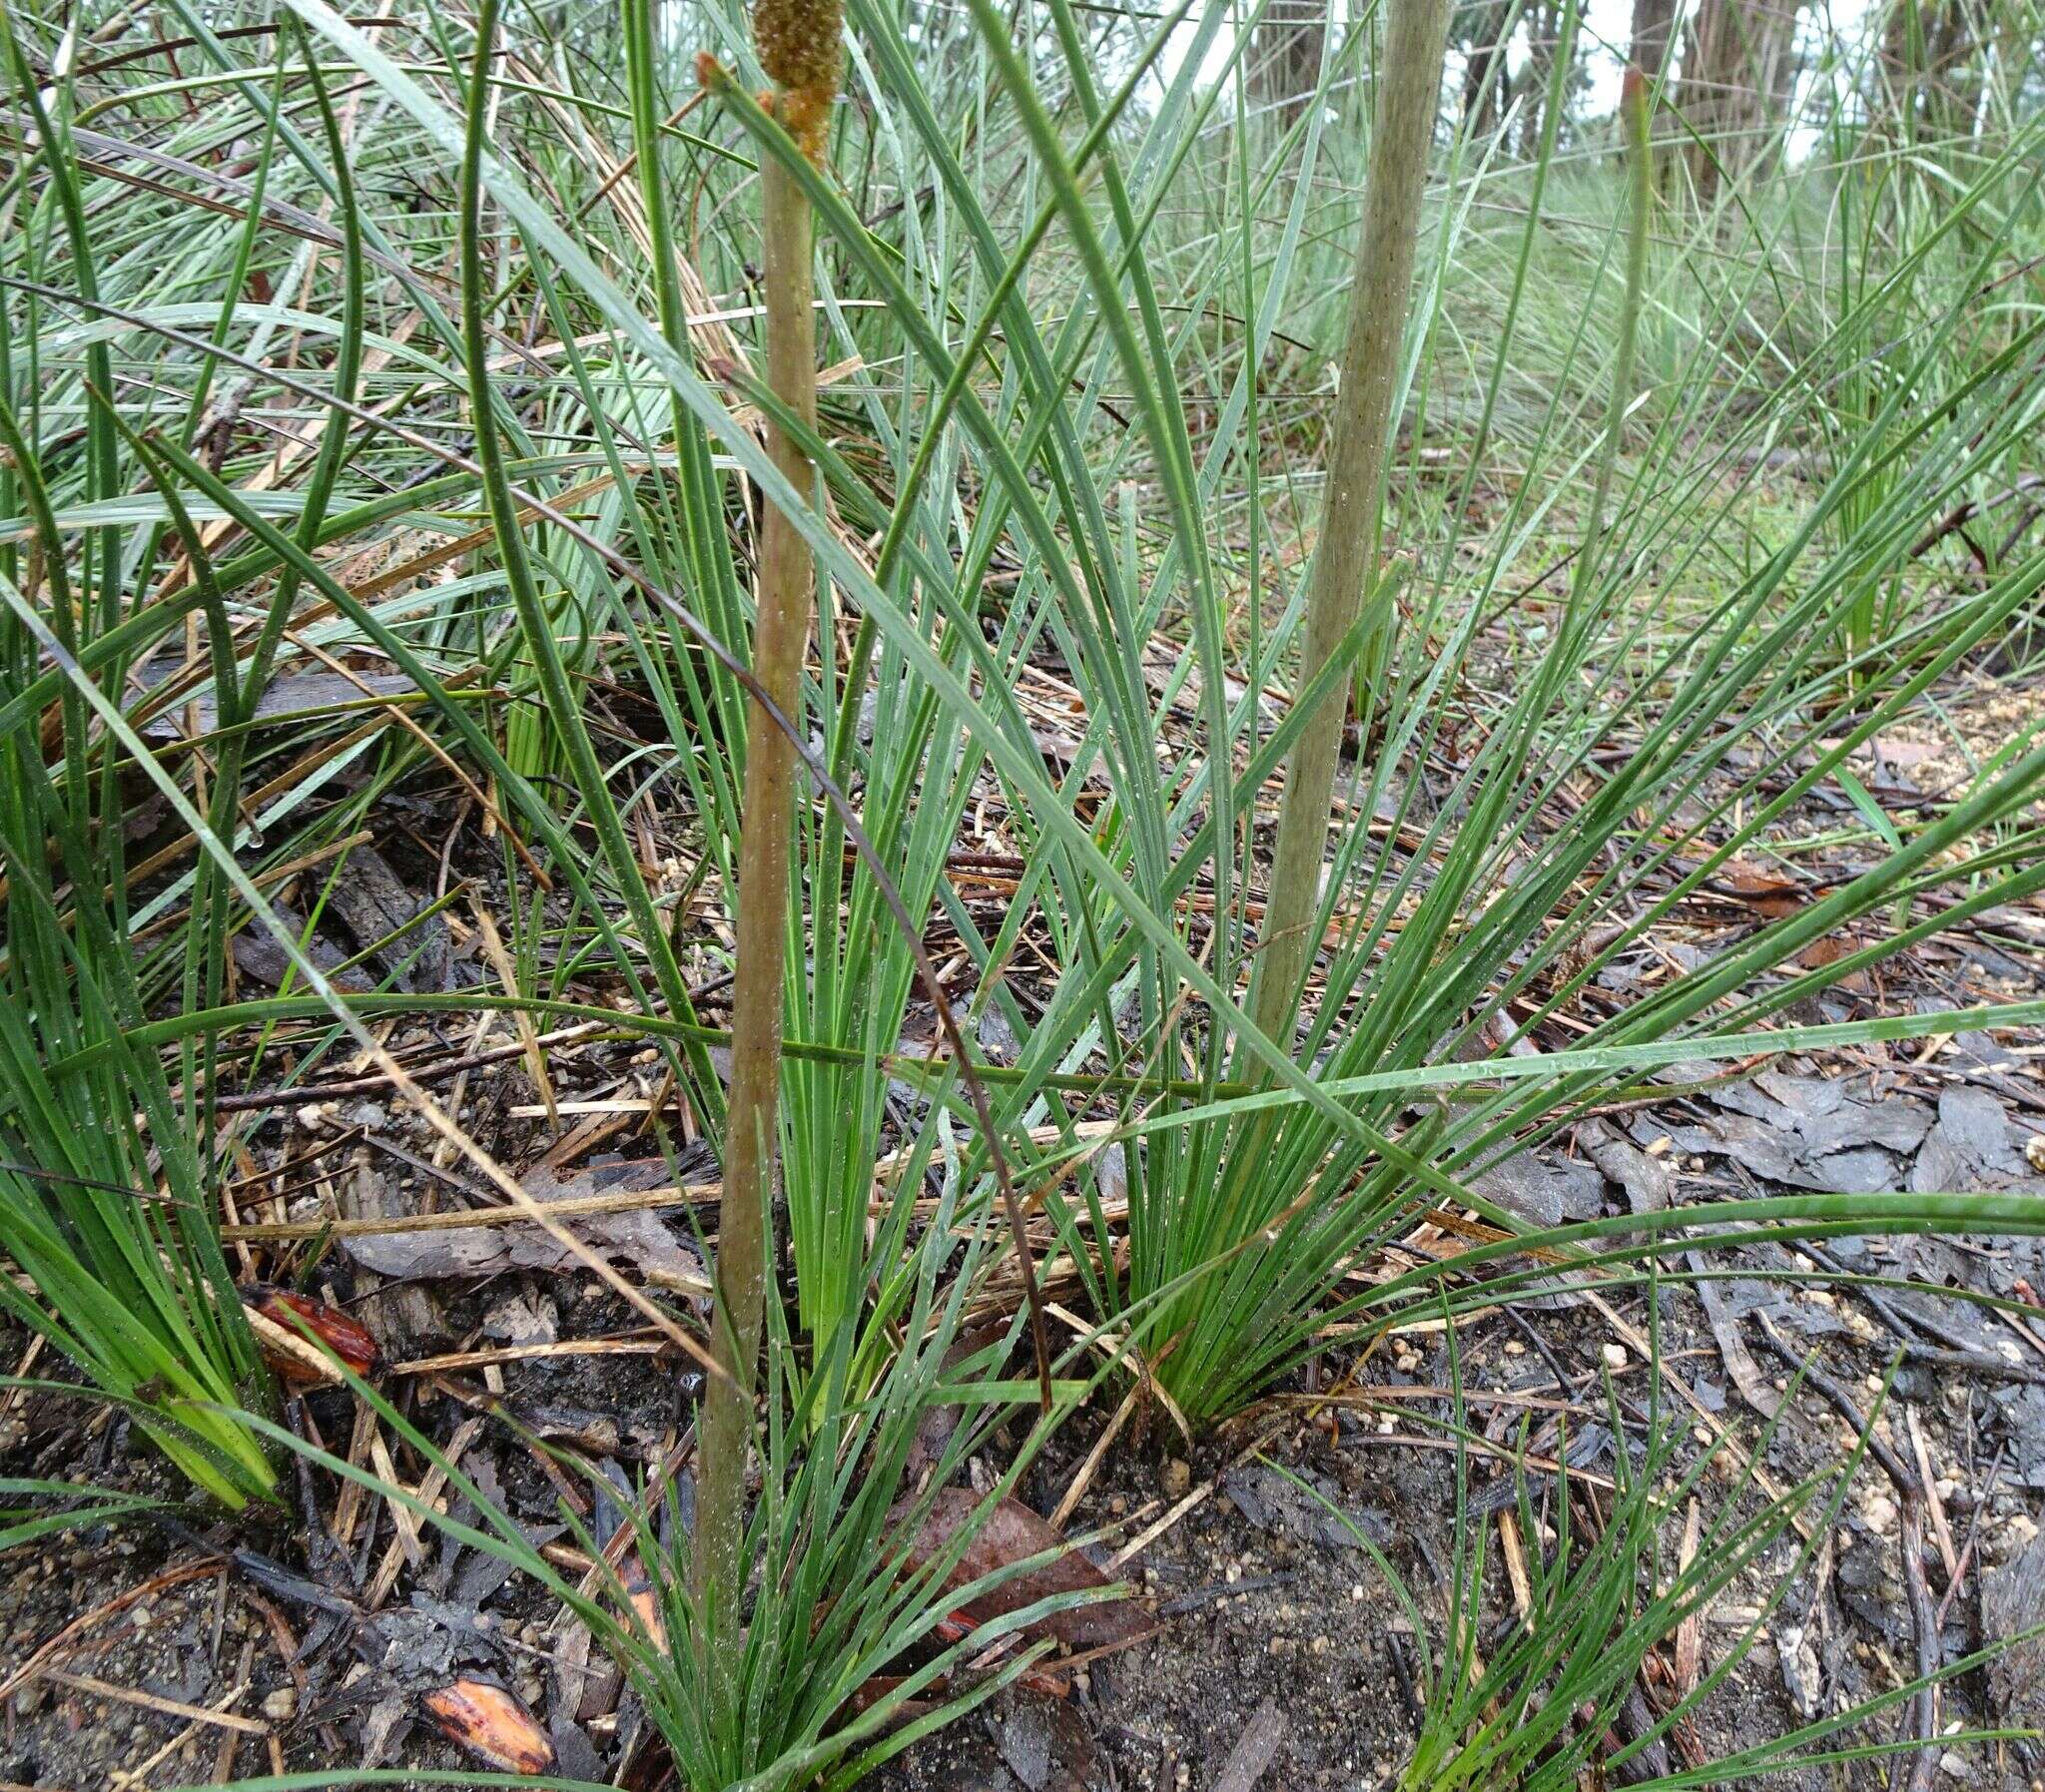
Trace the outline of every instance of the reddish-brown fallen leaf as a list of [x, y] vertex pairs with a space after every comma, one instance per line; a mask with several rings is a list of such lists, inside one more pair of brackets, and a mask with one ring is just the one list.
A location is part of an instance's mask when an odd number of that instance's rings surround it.
[[374, 1339], [360, 1323], [335, 1307], [271, 1285], [257, 1285], [241, 1290], [243, 1301], [257, 1321], [258, 1338], [270, 1363], [288, 1381], [302, 1384], [334, 1379], [311, 1346], [308, 1331], [355, 1375], [366, 1377], [376, 1369], [380, 1357]]
[[1731, 860], [1704, 886], [1714, 894], [1731, 898], [1747, 909], [1765, 918], [1776, 918], [1796, 911], [1812, 898], [1814, 892], [1802, 883], [1766, 872], [1737, 860]]
[[[863, 1714], [900, 1688], [907, 1675], [872, 1675], [849, 1699], [840, 1715], [843, 1720]], [[916, 1698], [905, 1700], [893, 1715], [895, 1726], [925, 1715], [935, 1708], [949, 1685], [942, 1675], [930, 1688], [932, 1696], [927, 1699]]]
[[[1860, 948], [1857, 942], [1827, 935], [1816, 940], [1796, 954], [1795, 962], [1800, 968], [1812, 970], [1822, 969], [1837, 963]], [[1850, 972], [1837, 979], [1835, 987], [1853, 994], [1871, 994], [1875, 987], [1868, 972], [1863, 969]]]
[[[1056, 1699], [1066, 1699], [1071, 1692], [1072, 1678], [1068, 1663], [1092, 1658], [1089, 1653], [1056, 1657], [1037, 1662], [1023, 1671], [1017, 1684]], [[959, 1641], [971, 1635], [981, 1622], [961, 1611], [939, 1619], [934, 1632], [940, 1640], [947, 1642]]]
[[541, 1774], [552, 1768], [555, 1758], [553, 1747], [545, 1732], [508, 1691], [487, 1682], [462, 1678], [424, 1696], [424, 1709], [442, 1734], [493, 1766], [512, 1773]]
[[[1054, 1549], [1063, 1551], [1052, 1559], [1012, 1576], [960, 1607], [959, 1615], [978, 1625], [1055, 1594], [1106, 1589], [1113, 1583], [1034, 1512], [1011, 1496], [1000, 1500], [976, 1529], [947, 1585], [956, 1588], [1010, 1565]], [[1024, 1636], [1052, 1636], [1069, 1648], [1090, 1652], [1126, 1646], [1147, 1636], [1156, 1626], [1149, 1613], [1126, 1595], [1074, 1606], [1025, 1627]], [[908, 1549], [909, 1566], [920, 1567], [938, 1554], [982, 1507], [983, 1497], [964, 1488], [942, 1491]]]
[[[1071, 1672], [1041, 1661], [1024, 1670], [1015, 1684], [1054, 1701], [1068, 1699], [1073, 1685]], [[851, 1696], [837, 1717], [841, 1724], [866, 1713], [900, 1688], [907, 1675], [873, 1675]], [[926, 1696], [904, 1700], [890, 1715], [886, 1727], [891, 1732], [938, 1709], [953, 1686], [950, 1677], [941, 1675], [925, 1688]], [[970, 1633], [977, 1626], [957, 1617], [942, 1620], [935, 1631], [939, 1638], [950, 1643]]]
[[1855, 948], [1849, 943], [1834, 936], [1823, 936], [1798, 952], [1796, 961], [1801, 967], [1811, 969], [1823, 968], [1849, 955]]

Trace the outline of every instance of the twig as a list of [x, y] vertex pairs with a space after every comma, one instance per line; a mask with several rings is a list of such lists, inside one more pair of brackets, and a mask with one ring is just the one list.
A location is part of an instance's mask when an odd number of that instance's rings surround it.
[[[533, 1216], [520, 1207], [499, 1207], [480, 1209], [455, 1209], [426, 1214], [233, 1225], [220, 1228], [224, 1241], [267, 1241], [382, 1235], [498, 1227], [532, 1222]], [[691, 1205], [713, 1205], [717, 1200], [721, 1185], [710, 1183], [576, 1196], [538, 1203], [548, 1218], [556, 1220]]]
[[233, 1729], [245, 1734], [264, 1735], [269, 1733], [269, 1725], [225, 1710], [199, 1706], [137, 1689], [126, 1688], [89, 1676], [47, 1667], [41, 1675], [45, 1680], [104, 1699], [133, 1706], [196, 1723]]
[[14, 1694], [44, 1673], [52, 1660], [62, 1657], [90, 1629], [145, 1599], [178, 1584], [222, 1572], [227, 1564], [221, 1556], [211, 1556], [164, 1571], [73, 1619], [35, 1649], [24, 1664], [0, 1684], [0, 1706], [4, 1706]]
[[1981, 1485], [1968, 1525], [1967, 1536], [1958, 1554], [1955, 1579], [1949, 1584], [1937, 1610], [1936, 1617], [1941, 1629], [1972, 1560], [1978, 1539], [1983, 1516], [1988, 1504], [1988, 1496], [1998, 1481], [2007, 1450], [2005, 1445], [1999, 1448]]
[[[374, 1073], [328, 1083], [220, 1094], [214, 1101], [216, 1112], [225, 1113], [293, 1107], [389, 1091], [394, 1085], [389, 1075]], [[434, 1083], [474, 1069], [483, 1068], [518, 1058], [527, 1049], [522, 1042], [468, 1053], [412, 1068], [408, 1073], [416, 1084]], [[538, 1036], [537, 1045], [553, 1046], [592, 1037], [611, 1030], [611, 1022], [586, 1021]], [[691, 989], [692, 998], [703, 993], [705, 988]]]
[[1986, 499], [1967, 499], [1956, 506], [1931, 526], [1910, 548], [1911, 558], [1919, 557], [1947, 536], [1960, 531], [1973, 519], [2027, 492], [2045, 488], [2045, 474], [2025, 474], [2001, 491]]
[[1061, 1531], [1093, 1480], [1107, 1449], [1119, 1433], [1134, 1410], [1141, 1389], [1140, 1384], [1130, 1389], [1090, 1450], [1047, 1521], [1051, 1529]]
[[596, 1338], [460, 1352], [412, 1360], [388, 1366], [382, 1373], [387, 1377], [423, 1376], [505, 1365], [514, 1362], [593, 1356], [661, 1355], [673, 1349], [665, 1339], [654, 1335], [625, 1338]]
[[1906, 1425], [1933, 1532], [1946, 1573], [1949, 1590], [1959, 1579], [1958, 1562], [1943, 1503], [1939, 1495], [1926, 1445], [1914, 1408], [1905, 1408]]

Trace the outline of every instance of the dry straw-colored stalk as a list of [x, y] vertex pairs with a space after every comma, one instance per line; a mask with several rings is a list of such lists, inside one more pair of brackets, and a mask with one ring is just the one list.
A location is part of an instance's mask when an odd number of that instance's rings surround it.
[[[1424, 187], [1437, 118], [1450, 0], [1399, 0], [1391, 6], [1347, 332], [1329, 438], [1328, 478], [1311, 576], [1299, 683], [1310, 684], [1351, 631], [1373, 579], [1391, 405], [1404, 336]], [[1339, 688], [1314, 710], [1288, 762], [1253, 1006], [1257, 1026], [1282, 1045], [1292, 1042], [1319, 897], [1334, 776], [1347, 699]]]
[[[707, 1387], [701, 1424], [698, 1525], [692, 1563], [695, 1587], [736, 1647], [735, 1609], [742, 1589], [746, 1464], [771, 1256], [771, 1213], [776, 1155], [795, 751], [756, 696], [749, 703], [737, 896], [731, 1079], [716, 1268], [717, 1312], [714, 1351], [725, 1374]], [[798, 179], [773, 156], [761, 157], [763, 282], [768, 384], [785, 406], [814, 432], [816, 393], [811, 207]], [[823, 164], [829, 109], [837, 93], [843, 54], [840, 0], [757, 0], [754, 35], [763, 66], [778, 85], [767, 106], [810, 160]], [[811, 622], [814, 557], [798, 527], [777, 503], [766, 504], [762, 529], [752, 670], [766, 699], [786, 719], [800, 716], [800, 678]], [[811, 491], [815, 471], [798, 439], [771, 425], [769, 447], [776, 467], [799, 494]]]

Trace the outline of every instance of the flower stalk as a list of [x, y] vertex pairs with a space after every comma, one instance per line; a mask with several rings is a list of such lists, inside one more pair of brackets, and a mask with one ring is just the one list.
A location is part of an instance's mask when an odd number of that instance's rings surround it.
[[[736, 938], [731, 1071], [716, 1268], [715, 1358], [722, 1372], [706, 1389], [700, 1429], [698, 1518], [691, 1565], [694, 1588], [713, 1632], [736, 1640], [736, 1607], [742, 1594], [746, 1470], [772, 1248], [771, 1220], [777, 1141], [795, 751], [761, 700], [792, 720], [800, 715], [800, 679], [812, 618], [814, 557], [795, 520], [770, 498], [762, 520], [752, 671], [760, 689], [749, 701], [735, 923]], [[816, 417], [812, 214], [801, 184], [779, 161], [762, 157], [762, 264], [768, 385], [789, 411], [813, 431]], [[762, 63], [777, 86], [764, 104], [807, 157], [823, 165], [828, 119], [842, 68], [842, 15], [838, 0], [757, 0], [753, 32]], [[810, 492], [815, 470], [799, 441], [771, 422], [768, 443], [776, 467], [799, 494]]]
[[[1389, 603], [1389, 586], [1375, 579], [1391, 405], [1402, 350], [1425, 181], [1437, 118], [1450, 0], [1401, 0], [1390, 8], [1387, 42], [1339, 383], [1329, 434], [1328, 475], [1309, 591], [1299, 686], [1311, 683], [1355, 626], [1368, 588], [1374, 600]], [[1258, 1028], [1282, 1045], [1291, 1043], [1312, 950], [1335, 770], [1347, 699], [1340, 687], [1321, 703], [1307, 722], [1287, 765], [1252, 1010]]]

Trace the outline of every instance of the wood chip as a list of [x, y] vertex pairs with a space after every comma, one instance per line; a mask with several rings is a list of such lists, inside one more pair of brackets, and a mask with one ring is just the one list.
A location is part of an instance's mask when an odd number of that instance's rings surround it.
[[1274, 1699], [1265, 1698], [1252, 1714], [1213, 1784], [1213, 1792], [1250, 1792], [1275, 1761], [1284, 1739], [1285, 1720]]

